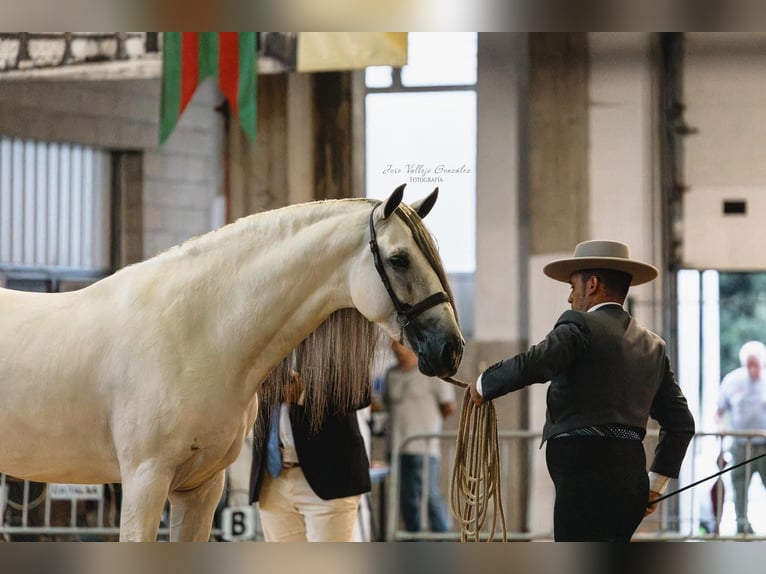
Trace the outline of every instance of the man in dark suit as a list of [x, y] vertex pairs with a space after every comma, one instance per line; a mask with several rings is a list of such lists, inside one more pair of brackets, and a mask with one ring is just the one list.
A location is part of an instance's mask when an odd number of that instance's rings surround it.
[[[587, 241], [577, 245], [573, 257], [548, 263], [543, 270], [548, 277], [571, 284], [569, 300], [572, 310], [564, 312], [544, 340], [527, 351], [488, 367], [470, 387], [476, 405], [535, 383], [551, 382], [547, 395], [546, 421], [543, 432], [548, 469], [555, 487], [554, 538], [558, 541], [629, 541], [644, 516], [654, 511], [657, 505], [647, 506], [662, 494], [670, 477], [678, 477], [684, 455], [695, 430], [693, 418], [673, 373], [663, 339], [636, 322], [623, 308], [629, 287], [652, 281], [658, 274], [654, 266], [631, 259], [628, 246], [616, 241]], [[648, 477], [646, 470], [646, 459], [642, 442], [650, 416], [660, 424], [661, 432]]]
[[[356, 409], [344, 414], [328, 414], [317, 431], [313, 431], [304, 402], [300, 380], [286, 391], [285, 401], [270, 413], [260, 407], [256, 423], [250, 490], [251, 503], [258, 502], [265, 541], [305, 541], [314, 542], [351, 541], [362, 494], [371, 490], [368, 456], [358, 422]], [[277, 460], [269, 457], [269, 438], [278, 453]], [[364, 404], [355, 405], [358, 410], [369, 405], [369, 399]]]

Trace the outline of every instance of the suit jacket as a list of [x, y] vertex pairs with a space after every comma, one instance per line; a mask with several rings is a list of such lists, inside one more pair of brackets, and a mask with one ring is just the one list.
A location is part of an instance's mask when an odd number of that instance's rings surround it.
[[676, 382], [663, 340], [639, 324], [620, 306], [609, 305], [592, 312], [565, 311], [543, 341], [525, 352], [490, 366], [482, 375], [482, 394], [488, 400], [532, 384], [551, 381], [547, 396], [546, 421], [543, 432], [543, 441], [560, 433], [599, 424], [618, 423], [645, 430], [650, 415], [661, 425], [660, 438], [650, 469], [666, 476], [677, 477], [687, 448], [695, 430], [694, 422], [685, 398]]
[[[356, 411], [343, 415], [328, 415], [317, 432], [312, 432], [309, 419], [304, 407], [296, 404], [290, 404], [290, 420], [299, 462], [307, 481], [315, 493], [321, 498], [327, 500], [362, 494], [371, 490], [371, 485], [369, 460], [358, 422]], [[269, 428], [263, 432], [259, 431], [254, 434], [253, 453], [250, 482], [250, 502], [257, 502], [265, 470], [265, 451]], [[269, 413], [259, 408], [258, 419], [269, 426]]]

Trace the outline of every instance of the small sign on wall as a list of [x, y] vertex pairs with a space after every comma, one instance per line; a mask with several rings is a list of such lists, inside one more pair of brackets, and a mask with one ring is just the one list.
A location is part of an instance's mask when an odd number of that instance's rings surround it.
[[53, 500], [101, 500], [103, 496], [103, 485], [71, 484], [50, 483], [48, 486], [48, 496]]

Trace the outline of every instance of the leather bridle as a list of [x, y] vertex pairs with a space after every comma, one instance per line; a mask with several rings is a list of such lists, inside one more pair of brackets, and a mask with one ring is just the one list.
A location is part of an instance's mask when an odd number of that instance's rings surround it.
[[404, 330], [411, 322], [416, 317], [430, 308], [442, 303], [452, 303], [450, 298], [447, 293], [443, 291], [431, 294], [421, 301], [413, 305], [402, 303], [396, 295], [392, 287], [388, 276], [381, 259], [378, 246], [373, 216], [376, 208], [373, 208], [369, 219], [370, 239], [369, 243], [373, 258], [374, 265], [387, 292], [393, 304], [397, 314], [397, 321], [400, 327], [400, 343], [403, 343], [404, 334]]

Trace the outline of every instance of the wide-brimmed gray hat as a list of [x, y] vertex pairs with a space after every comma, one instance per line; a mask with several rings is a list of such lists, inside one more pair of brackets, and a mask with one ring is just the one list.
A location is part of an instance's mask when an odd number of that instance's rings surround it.
[[548, 276], [558, 281], [569, 282], [571, 275], [575, 272], [588, 269], [607, 269], [619, 271], [629, 274], [632, 278], [631, 285], [639, 285], [654, 280], [658, 275], [658, 271], [654, 266], [637, 260], [631, 259], [629, 246], [622, 242], [607, 240], [593, 240], [581, 242], [577, 245], [572, 258], [556, 260], [549, 263], [543, 268], [543, 272]]

